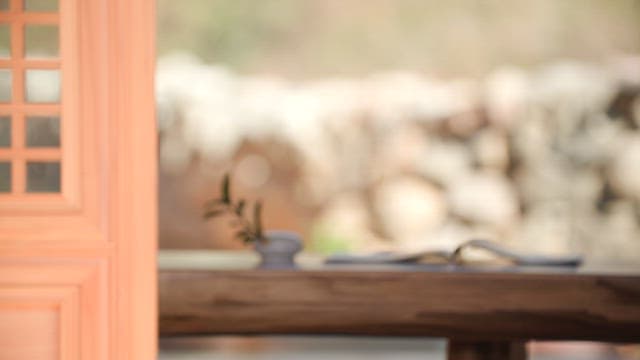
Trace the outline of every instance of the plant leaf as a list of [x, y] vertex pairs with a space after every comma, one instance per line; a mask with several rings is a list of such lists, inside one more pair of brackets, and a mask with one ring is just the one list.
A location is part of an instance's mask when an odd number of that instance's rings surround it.
[[257, 201], [254, 206], [254, 210], [253, 217], [255, 235], [258, 240], [262, 239], [263, 237], [263, 233], [261, 216], [262, 208], [262, 203], [261, 201]]
[[245, 229], [244, 229], [235, 233], [234, 237], [237, 239], [240, 239], [246, 244], [250, 243], [254, 241], [254, 237]]
[[225, 211], [224, 209], [213, 209], [215, 210], [206, 211], [203, 216], [205, 217], [203, 218], [209, 218], [221, 215], [226, 212]]
[[246, 234], [243, 240], [245, 244], [248, 244], [254, 242], [255, 239], [249, 234]]
[[221, 199], [223, 203], [227, 204], [231, 204], [230, 183], [230, 177], [229, 173], [226, 173], [223, 178], [221, 187], [221, 191], [222, 197]]
[[209, 210], [214, 207], [225, 204], [223, 200], [221, 199], [213, 199], [205, 202], [204, 207], [205, 209]]
[[240, 199], [238, 203], [235, 208], [235, 212], [238, 216], [242, 217], [246, 203], [247, 202], [243, 199]]

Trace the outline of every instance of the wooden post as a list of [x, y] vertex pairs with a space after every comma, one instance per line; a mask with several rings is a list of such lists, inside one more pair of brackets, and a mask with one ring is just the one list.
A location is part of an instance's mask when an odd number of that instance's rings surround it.
[[448, 345], [447, 355], [448, 360], [527, 360], [526, 343], [518, 341], [513, 342], [505, 341], [499, 341], [493, 342], [487, 341], [483, 342], [449, 340]]

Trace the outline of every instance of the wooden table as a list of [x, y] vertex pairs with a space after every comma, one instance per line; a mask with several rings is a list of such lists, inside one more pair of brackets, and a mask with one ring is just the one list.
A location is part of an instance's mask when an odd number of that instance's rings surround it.
[[252, 255], [202, 251], [162, 251], [160, 257], [160, 335], [235, 334], [241, 335], [276, 334], [328, 334], [445, 337], [449, 339], [449, 359], [526, 359], [525, 343], [529, 340], [589, 340], [619, 342], [640, 342], [640, 272], [627, 268], [584, 267], [579, 269], [526, 269], [511, 267], [466, 267], [439, 265], [389, 266], [325, 266], [312, 258], [302, 256], [303, 267], [297, 270], [267, 271], [253, 269], [257, 261]]

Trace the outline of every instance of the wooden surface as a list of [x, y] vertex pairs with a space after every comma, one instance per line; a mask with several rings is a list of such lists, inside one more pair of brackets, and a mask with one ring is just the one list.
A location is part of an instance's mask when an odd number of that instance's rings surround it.
[[[631, 271], [597, 273], [586, 268], [579, 271], [532, 269], [522, 271], [513, 268], [477, 269], [450, 267], [323, 267], [316, 263], [308, 268], [290, 271], [264, 271], [242, 268], [255, 260], [246, 261], [239, 266], [237, 257], [232, 270], [216, 268], [216, 258], [198, 253], [169, 253], [161, 256], [159, 281], [160, 299], [160, 335], [211, 334], [314, 334], [401, 335], [447, 337], [461, 341], [515, 341], [533, 339], [559, 339], [640, 342], [640, 276]], [[223, 256], [219, 256], [219, 263], [224, 267]]]
[[517, 341], [509, 342], [475, 342], [455, 341], [448, 341], [447, 356], [447, 360], [494, 360], [498, 359], [511, 360], [523, 360], [527, 359], [526, 343]]

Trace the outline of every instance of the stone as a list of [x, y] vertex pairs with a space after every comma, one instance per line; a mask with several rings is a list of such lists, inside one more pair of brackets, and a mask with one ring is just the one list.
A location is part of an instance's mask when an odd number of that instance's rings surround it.
[[181, 54], [175, 54], [161, 58], [158, 62], [158, 67], [156, 79], [156, 94], [160, 102], [159, 109], [173, 107], [175, 119], [171, 120], [161, 117], [163, 123], [170, 123], [179, 121], [180, 126], [172, 129], [178, 132], [191, 151], [202, 154], [206, 157], [217, 159], [222, 159], [230, 157], [236, 149], [240, 142], [240, 134], [236, 126], [235, 106], [237, 79], [235, 75], [221, 67], [204, 64], [192, 56]]
[[476, 134], [472, 140], [472, 150], [476, 165], [484, 169], [492, 169], [502, 172], [506, 171], [509, 164], [509, 145], [505, 132], [494, 128], [488, 128]]
[[607, 174], [607, 177], [614, 191], [621, 196], [631, 198], [640, 201], [640, 135], [633, 135], [620, 140], [620, 145], [616, 153], [612, 158], [612, 163]]
[[605, 108], [616, 89], [616, 83], [604, 69], [589, 64], [572, 61], [562, 61], [545, 66], [532, 77], [532, 82], [531, 94], [533, 103], [553, 109], [572, 113], [576, 116], [585, 111], [594, 112]]
[[415, 171], [426, 178], [443, 187], [447, 187], [451, 184], [459, 180], [468, 176], [472, 169], [472, 159], [468, 148], [461, 143], [450, 141], [444, 141], [432, 137], [423, 151], [423, 153], [417, 163]]
[[[314, 226], [316, 233], [321, 233], [322, 237], [331, 237], [333, 242], [339, 241], [342, 244], [333, 244], [333, 246], [340, 246], [352, 251], [363, 250], [379, 247], [383, 241], [371, 231], [372, 225], [372, 220], [365, 201], [360, 194], [352, 193], [346, 193], [333, 197], [324, 207], [316, 219]], [[322, 239], [314, 238], [314, 247], [321, 250], [332, 244], [319, 244], [316, 242], [326, 240]]]
[[558, 200], [554, 201], [548, 201], [532, 205], [527, 211], [527, 215], [523, 220], [512, 243], [523, 250], [535, 253], [558, 254], [565, 254], [571, 251], [570, 245], [573, 239], [571, 204], [567, 201]]
[[427, 137], [419, 127], [414, 123], [408, 123], [398, 127], [392, 131], [387, 132], [378, 136], [379, 140], [375, 142], [375, 160], [369, 161], [367, 166], [370, 170], [371, 177], [376, 180], [401, 174], [414, 172], [416, 167], [421, 164], [426, 153], [426, 147], [428, 143]]
[[493, 124], [499, 127], [508, 129], [512, 127], [521, 117], [529, 101], [531, 86], [530, 76], [524, 70], [513, 67], [503, 67], [490, 74], [486, 80], [484, 86], [485, 93], [483, 98], [487, 108], [488, 117]]
[[397, 244], [403, 244], [415, 242], [436, 231], [444, 222], [447, 216], [447, 206], [444, 196], [437, 187], [425, 181], [416, 178], [406, 177], [401, 177], [390, 179], [377, 187], [375, 191], [375, 209], [385, 230]]
[[478, 172], [457, 181], [450, 186], [447, 195], [452, 213], [468, 221], [484, 224], [488, 224], [505, 229], [517, 224], [519, 216], [519, 208], [516, 194], [508, 180], [498, 173], [494, 172]]

